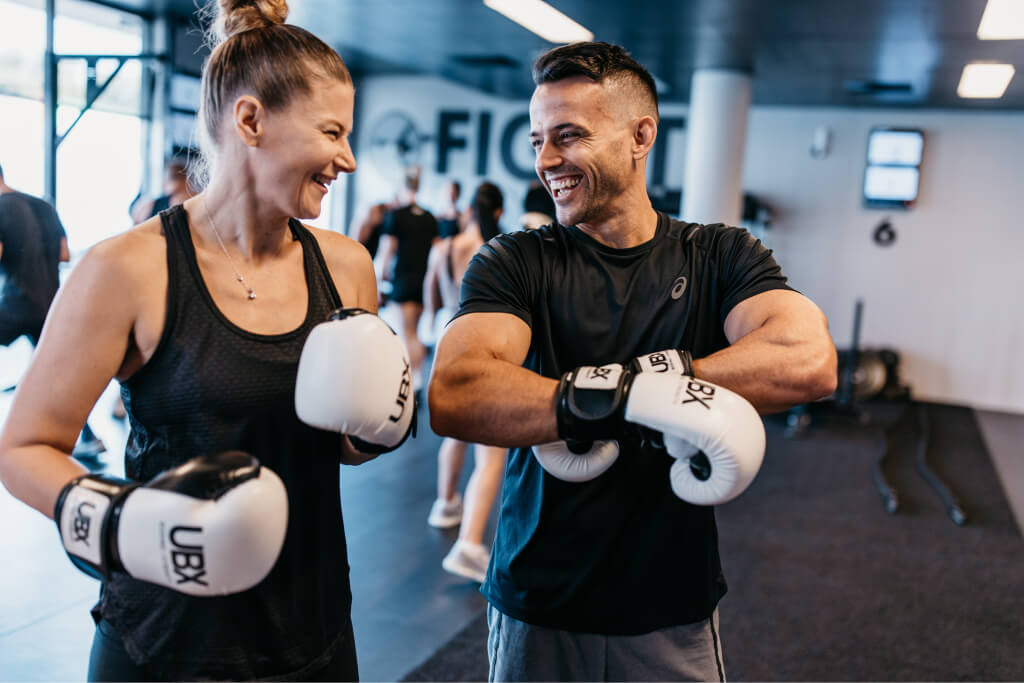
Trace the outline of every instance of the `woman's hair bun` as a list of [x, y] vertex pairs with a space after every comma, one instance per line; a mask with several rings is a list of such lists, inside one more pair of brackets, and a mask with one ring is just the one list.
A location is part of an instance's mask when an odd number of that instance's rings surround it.
[[214, 40], [218, 43], [236, 34], [247, 31], [285, 23], [289, 10], [286, 0], [215, 0], [217, 6], [208, 8], [216, 12], [211, 28]]

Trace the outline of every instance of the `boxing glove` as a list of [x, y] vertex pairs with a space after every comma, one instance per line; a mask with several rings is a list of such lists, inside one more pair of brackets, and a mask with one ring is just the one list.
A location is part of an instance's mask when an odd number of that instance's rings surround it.
[[287, 492], [279, 477], [246, 452], [232, 451], [195, 458], [142, 484], [100, 475], [84, 475], [67, 484], [58, 497], [54, 517], [66, 552], [75, 566], [96, 579], [107, 580], [113, 571], [122, 571], [135, 578], [194, 596], [226, 595], [248, 590], [262, 581], [274, 565], [284, 542], [288, 516]]
[[633, 372], [616, 363], [603, 366], [577, 368], [565, 374], [560, 383], [556, 401], [559, 436], [564, 439], [595, 440], [614, 438], [624, 433], [633, 433], [650, 440], [651, 433], [661, 433], [666, 451], [677, 459], [670, 474], [673, 491], [681, 498], [695, 504], [709, 505], [727, 502], [743, 491], [756, 475], [764, 456], [765, 440], [763, 424], [755, 409], [742, 397], [722, 387], [678, 373]]
[[295, 406], [298, 417], [310, 426], [347, 435], [355, 448], [365, 453], [383, 453], [399, 447], [414, 429], [416, 404], [413, 393], [409, 356], [404, 344], [389, 326], [377, 316], [358, 307], [336, 310], [327, 321], [314, 327], [303, 346], [297, 372], [295, 392]]
[[[665, 450], [677, 460], [670, 470], [670, 481], [673, 492], [682, 499], [692, 502], [705, 501], [722, 502], [739, 494], [733, 491], [745, 488], [756, 474], [760, 464], [748, 461], [719, 460], [713, 464], [706, 453], [679, 437], [661, 434], [652, 430], [656, 437], [650, 439], [652, 445]], [[692, 356], [687, 350], [669, 349], [639, 356], [632, 361], [631, 368], [636, 372], [654, 372], [679, 374], [693, 376]], [[713, 467], [716, 474], [712, 478]]]
[[612, 440], [586, 441], [571, 441], [557, 441], [533, 446], [532, 450], [537, 460], [545, 471], [560, 480], [577, 483], [591, 480], [601, 475], [615, 462], [619, 454], [619, 446], [617, 441]]
[[696, 505], [718, 505], [733, 499], [746, 489], [758, 472], [764, 457], [766, 439], [762, 420], [754, 407], [739, 394], [706, 381], [679, 374], [663, 374], [641, 373], [634, 376], [624, 413], [625, 421], [662, 432], [665, 450], [677, 460], [669, 471], [672, 490], [680, 498]]

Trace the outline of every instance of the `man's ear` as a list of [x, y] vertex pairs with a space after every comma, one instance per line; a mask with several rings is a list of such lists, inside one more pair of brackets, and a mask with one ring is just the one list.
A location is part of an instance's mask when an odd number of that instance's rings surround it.
[[241, 95], [235, 102], [233, 114], [233, 118], [235, 129], [241, 139], [247, 146], [258, 147], [263, 135], [263, 123], [266, 115], [266, 111], [260, 101], [251, 95]]
[[648, 155], [657, 135], [657, 125], [653, 117], [649, 116], [642, 116], [635, 120], [634, 124], [632, 144], [633, 144], [632, 155], [635, 160], [639, 160], [644, 158]]

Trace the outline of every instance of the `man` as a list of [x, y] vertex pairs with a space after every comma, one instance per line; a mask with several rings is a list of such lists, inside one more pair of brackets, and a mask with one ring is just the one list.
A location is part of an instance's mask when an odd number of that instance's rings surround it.
[[439, 237], [437, 221], [431, 213], [417, 204], [416, 199], [420, 181], [419, 168], [411, 167], [405, 174], [405, 201], [402, 206], [387, 213], [383, 220], [375, 265], [382, 295], [386, 294], [388, 303], [395, 303], [399, 310], [402, 336], [409, 351], [414, 390], [419, 391], [422, 385], [422, 365], [427, 351], [417, 334], [417, 328], [423, 308], [423, 283], [427, 268], [430, 249]]
[[[754, 473], [765, 444], [759, 415], [830, 394], [836, 382], [836, 357], [823, 314], [811, 301], [789, 288], [770, 252], [741, 228], [681, 223], [653, 210], [645, 188], [646, 160], [657, 134], [657, 95], [651, 75], [621, 48], [603, 43], [577, 43], [544, 53], [534, 66], [535, 91], [529, 108], [537, 174], [555, 201], [556, 225], [500, 236], [480, 249], [463, 280], [460, 309], [438, 347], [429, 392], [432, 427], [438, 434], [511, 448], [495, 544], [483, 592], [489, 603], [491, 680], [725, 680], [717, 627], [717, 604], [727, 589], [720, 565], [713, 508], [685, 501], [675, 475], [693, 475], [699, 489], [699, 448], [712, 458], [713, 440], [698, 438], [700, 412], [720, 403], [705, 399], [731, 397], [720, 441], [755, 446], [727, 446], [728, 463]], [[634, 373], [672, 355], [672, 374]], [[743, 490], [741, 486], [711, 500], [719, 503]], [[714, 462], [708, 483], [727, 469]], [[563, 466], [543, 456], [554, 449]]]
[[[38, 342], [51, 303], [59, 286], [59, 263], [70, 261], [70, 256], [65, 231], [54, 208], [44, 200], [16, 191], [5, 183], [2, 166], [0, 169], [0, 271], [5, 279], [0, 294], [0, 345], [9, 345], [24, 334], [34, 347]], [[74, 452], [75, 456], [81, 458], [93, 458], [105, 451], [105, 447], [86, 423]]]

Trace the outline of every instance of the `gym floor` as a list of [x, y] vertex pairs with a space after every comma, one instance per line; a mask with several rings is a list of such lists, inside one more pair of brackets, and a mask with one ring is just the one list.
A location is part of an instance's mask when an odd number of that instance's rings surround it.
[[[421, 413], [419, 437], [401, 449], [361, 467], [342, 468], [341, 484], [354, 596], [353, 612], [361, 679], [369, 681], [398, 680], [432, 654], [482, 611], [484, 602], [477, 585], [444, 572], [439, 563], [455, 539], [455, 530], [437, 531], [424, 523], [436, 489], [436, 453], [440, 439], [430, 432], [425, 411]], [[65, 558], [51, 523], [0, 488], [0, 519], [4, 520], [5, 551], [0, 593], [0, 681], [84, 680], [93, 628], [88, 610], [97, 597], [97, 583], [75, 570]], [[1018, 445], [1024, 441], [1024, 416], [977, 411], [978, 422], [1019, 527], [1024, 529], [1024, 458]], [[126, 424], [110, 417], [118, 386], [113, 382], [96, 406], [89, 423], [109, 448], [96, 463], [106, 471], [119, 475], [127, 431]], [[0, 387], [15, 384], [31, 358], [31, 346], [23, 338], [10, 347], [0, 349]], [[0, 416], [6, 417], [13, 393], [0, 393]], [[493, 535], [493, 517], [487, 536]]]

